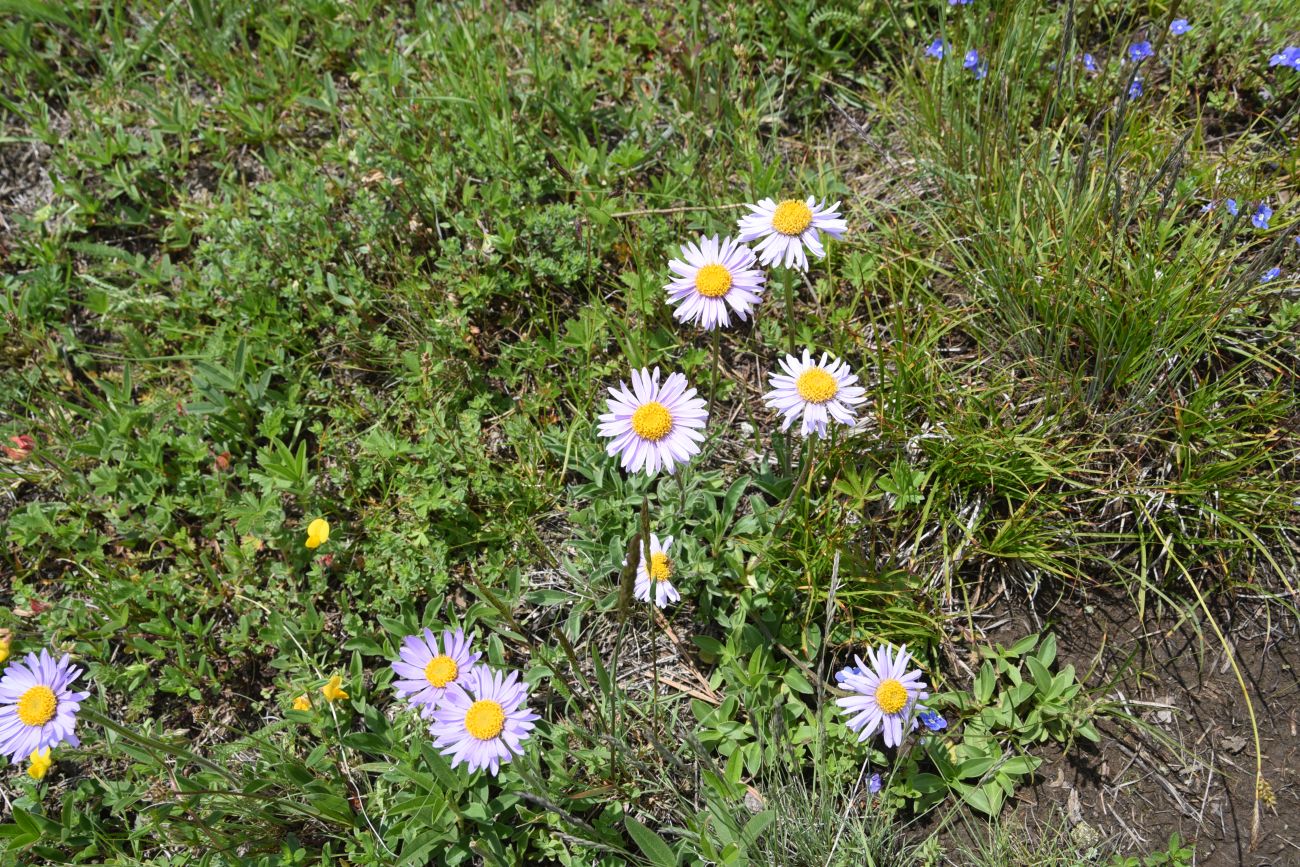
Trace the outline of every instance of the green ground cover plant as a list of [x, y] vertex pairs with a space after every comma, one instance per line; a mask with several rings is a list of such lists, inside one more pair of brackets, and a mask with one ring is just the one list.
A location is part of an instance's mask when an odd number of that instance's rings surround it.
[[[82, 670], [49, 712], [77, 713], [76, 737], [13, 752], [42, 711], [28, 680], [0, 683], [0, 852], [16, 863], [241, 864], [1225, 864], [1290, 852], [1284, 816], [1300, 802], [1273, 716], [1295, 706], [1285, 661], [1267, 686], [1249, 646], [1294, 650], [1300, 501], [1300, 221], [1296, 208], [1300, 14], [1285, 0], [1035, 2], [513, 3], [0, 1], [0, 646], [8, 679], [44, 649]], [[1210, 822], [1201, 793], [1157, 773], [1189, 825], [1132, 828], [1050, 781], [1066, 765], [1122, 774], [1149, 751], [1223, 777], [1230, 818]], [[1206, 759], [1199, 731], [1175, 729], [1201, 694], [1117, 639], [1184, 629], [1196, 636], [1194, 657], [1226, 683], [1211, 712], [1242, 742]], [[644, 415], [641, 375], [684, 376], [707, 419], [686, 449], [684, 403]], [[765, 198], [757, 260], [703, 277], [701, 238], [737, 237]], [[764, 256], [807, 200], [822, 230], [803, 267]], [[762, 290], [712, 330], [690, 314], [748, 281]], [[771, 377], [811, 349], [784, 386], [804, 414], [786, 431]], [[680, 445], [671, 474], [622, 457]], [[628, 384], [627, 438], [601, 419]], [[499, 766], [466, 758], [505, 738]], [[829, 403], [848, 398], [824, 427], [803, 429]], [[844, 710], [858, 695], [880, 726]], [[1183, 702], [1137, 698], [1147, 685]], [[1078, 636], [1109, 616], [1093, 645]]]

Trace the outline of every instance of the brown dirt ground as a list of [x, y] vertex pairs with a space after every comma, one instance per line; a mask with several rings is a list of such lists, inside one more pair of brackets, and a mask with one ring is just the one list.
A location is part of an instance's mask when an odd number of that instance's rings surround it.
[[1060, 750], [1041, 751], [1046, 760], [1033, 786], [1022, 792], [1018, 809], [1033, 817], [1064, 811], [1071, 823], [1086, 822], [1124, 853], [1160, 852], [1174, 832], [1195, 845], [1195, 866], [1300, 865], [1300, 736], [1300, 625], [1277, 604], [1247, 599], [1213, 613], [1227, 635], [1256, 708], [1265, 778], [1276, 800], [1273, 805], [1260, 804], [1258, 833], [1252, 846], [1255, 782], [1254, 742], [1245, 702], [1225, 649], [1208, 624], [1152, 614], [1139, 624], [1130, 598], [1094, 595], [1089, 598], [1063, 600], [1040, 622], [1024, 605], [1007, 604], [1006, 618], [991, 639], [1006, 644], [1048, 625], [1058, 635], [1061, 663], [1073, 663], [1091, 688], [1109, 684], [1102, 695], [1125, 702], [1142, 727], [1117, 719], [1102, 723], [1103, 742], [1062, 755]]

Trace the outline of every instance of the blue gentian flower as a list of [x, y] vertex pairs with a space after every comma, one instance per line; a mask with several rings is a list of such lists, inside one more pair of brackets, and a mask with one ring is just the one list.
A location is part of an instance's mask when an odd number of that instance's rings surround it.
[[1266, 283], [1276, 278], [1281, 274], [1281, 268], [1276, 266], [1271, 268], [1262, 275], [1261, 274], [1260, 283]]
[[1138, 98], [1142, 96], [1144, 91], [1142, 79], [1139, 77], [1134, 79], [1129, 88], [1128, 92], [1128, 96], [1130, 100]]
[[870, 778], [868, 784], [869, 792], [874, 795], [880, 792], [882, 788], [882, 781], [879, 773], [874, 773]]
[[923, 725], [929, 730], [933, 732], [941, 731], [947, 727], [947, 721], [942, 715], [935, 711], [926, 709], [919, 712], [918, 718]]
[[1191, 27], [1187, 19], [1181, 18], [1172, 21], [1170, 25], [1170, 31], [1172, 35], [1177, 36], [1183, 35], [1190, 31]]
[[1131, 45], [1128, 49], [1128, 56], [1131, 62], [1138, 63], [1154, 54], [1152, 48], [1150, 41], [1142, 40]]
[[847, 677], [859, 675], [861, 672], [859, 668], [855, 666], [850, 666], [835, 673], [835, 678], [837, 682], [843, 682]]
[[1082, 60], [1084, 67], [1087, 72], [1095, 74], [1099, 72], [1097, 65], [1093, 56], [1089, 53], [1085, 53], [1082, 58]]
[[981, 80], [986, 77], [987, 71], [986, 64], [981, 63], [977, 49], [970, 49], [965, 55], [963, 62], [963, 67], [973, 72], [977, 80]]
[[1267, 229], [1269, 226], [1269, 221], [1274, 211], [1265, 203], [1261, 203], [1252, 216], [1251, 220], [1253, 225], [1258, 229]]
[[1279, 65], [1288, 66], [1295, 69], [1300, 70], [1300, 46], [1288, 46], [1279, 53], [1271, 56], [1269, 62], [1270, 67]]
[[943, 59], [946, 48], [944, 41], [940, 38], [936, 38], [925, 50], [925, 55], [935, 59]]
[[1234, 216], [1234, 217], [1238, 215], [1239, 211], [1238, 205], [1235, 199], [1230, 198], [1226, 200], [1225, 206], [1230, 215]]
[[964, 5], [968, 5], [973, 0], [948, 0], [950, 6]]

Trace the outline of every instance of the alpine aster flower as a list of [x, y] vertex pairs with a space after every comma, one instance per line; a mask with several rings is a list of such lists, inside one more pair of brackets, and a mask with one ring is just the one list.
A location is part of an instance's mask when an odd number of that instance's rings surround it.
[[440, 707], [433, 712], [429, 730], [442, 754], [451, 757], [452, 768], [464, 762], [470, 772], [485, 768], [495, 777], [500, 766], [523, 752], [522, 742], [528, 738], [538, 716], [526, 708], [527, 687], [519, 681], [519, 673], [515, 670], [504, 676], [485, 665], [479, 665], [463, 680], [450, 686]]
[[669, 267], [676, 275], [672, 282], [665, 286], [670, 304], [678, 305], [673, 315], [677, 320], [694, 322], [706, 330], [730, 326], [729, 307], [742, 322], [761, 299], [766, 275], [755, 267], [756, 256], [749, 247], [727, 238], [720, 241], [717, 236], [711, 238], [701, 237], [698, 243], [681, 246], [683, 260], [670, 260]]
[[74, 732], [80, 702], [89, 697], [89, 692], [72, 692], [71, 685], [81, 674], [83, 670], [72, 666], [66, 654], [58, 661], [43, 648], [39, 655], [30, 652], [23, 661], [11, 662], [0, 679], [0, 754], [7, 755], [14, 764], [36, 751], [65, 742], [76, 748], [81, 744]]
[[825, 254], [821, 239], [822, 232], [836, 239], [842, 238], [848, 226], [838, 213], [839, 201], [828, 206], [809, 196], [806, 200], [788, 199], [778, 203], [769, 197], [747, 206], [751, 213], [739, 219], [739, 241], [747, 242], [762, 238], [755, 250], [764, 266], [779, 264], [807, 271], [808, 261], [805, 249], [817, 258], [823, 258]]
[[880, 792], [883, 786], [882, 780], [879, 773], [873, 773], [869, 779], [868, 784], [868, 790], [870, 794], [876, 794]]
[[425, 628], [422, 635], [407, 635], [403, 639], [398, 658], [391, 664], [396, 677], [393, 683], [394, 691], [427, 718], [444, 698], [447, 689], [469, 673], [481, 657], [480, 653], [470, 651], [470, 643], [461, 629], [443, 631], [441, 645], [431, 629]]
[[1269, 228], [1269, 224], [1273, 211], [1266, 203], [1261, 203], [1252, 216], [1251, 220], [1255, 228], [1263, 230]]
[[661, 386], [657, 366], [652, 373], [646, 369], [632, 371], [632, 391], [622, 382], [617, 390], [609, 389], [612, 398], [607, 400], [608, 413], [599, 415], [599, 434], [611, 439], [606, 448], [608, 455], [620, 455], [621, 467], [632, 474], [643, 470], [651, 477], [662, 468], [672, 475], [678, 463], [685, 463], [699, 451], [708, 414], [703, 399], [695, 397], [697, 390], [690, 388], [684, 375], [673, 372]]
[[800, 433], [804, 437], [814, 434], [825, 438], [830, 420], [850, 426], [857, 420], [853, 407], [865, 401], [865, 389], [856, 385], [858, 377], [850, 372], [847, 364], [824, 353], [819, 361], [813, 362], [810, 350], [805, 348], [801, 359], [788, 354], [779, 363], [783, 373], [772, 373], [769, 377], [772, 390], [764, 395], [765, 404], [783, 414], [782, 432], [787, 430], [796, 419], [802, 417]]
[[649, 602], [653, 593], [654, 602], [659, 608], [664, 608], [671, 602], [680, 601], [680, 595], [670, 580], [675, 571], [673, 561], [667, 556], [673, 541], [673, 536], [668, 536], [661, 542], [658, 536], [651, 532], [649, 562], [647, 563], [643, 551], [638, 567], [634, 590], [635, 599]]
[[1128, 49], [1128, 57], [1131, 62], [1138, 63], [1154, 54], [1150, 41], [1143, 40], [1132, 44]]
[[844, 688], [857, 694], [835, 699], [837, 703], [849, 716], [846, 726], [859, 734], [859, 741], [864, 741], [880, 731], [886, 746], [895, 747], [901, 745], [905, 727], [915, 727], [913, 713], [917, 704], [929, 696], [920, 670], [907, 671], [911, 659], [904, 645], [895, 656], [886, 645], [870, 654], [872, 663], [869, 667], [859, 656], [854, 659], [861, 673], [847, 675], [842, 681]]

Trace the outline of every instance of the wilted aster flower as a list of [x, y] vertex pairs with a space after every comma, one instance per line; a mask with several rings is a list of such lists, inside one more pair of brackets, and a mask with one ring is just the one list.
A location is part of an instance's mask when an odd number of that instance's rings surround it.
[[843, 680], [844, 687], [858, 694], [835, 699], [837, 703], [850, 717], [846, 724], [852, 730], [859, 733], [859, 741], [865, 741], [880, 730], [886, 746], [896, 747], [901, 744], [905, 726], [916, 726], [912, 715], [917, 703], [929, 697], [920, 670], [906, 671], [911, 659], [904, 646], [894, 656], [888, 647], [882, 646], [871, 653], [872, 664], [869, 668], [860, 656], [854, 658], [861, 673], [848, 675]]
[[89, 697], [89, 692], [72, 692], [69, 686], [82, 674], [82, 669], [72, 667], [67, 654], [57, 661], [43, 648], [38, 656], [30, 652], [23, 661], [15, 660], [9, 664], [0, 680], [0, 754], [7, 755], [12, 763], [28, 758], [33, 752], [65, 742], [74, 747], [81, 745], [74, 732], [80, 702]]
[[1239, 212], [1238, 204], [1234, 198], [1228, 198], [1225, 203], [1225, 206], [1230, 215], [1237, 216]]
[[728, 238], [720, 240], [715, 237], [701, 237], [698, 244], [687, 244], [680, 247], [684, 261], [675, 259], [669, 262], [669, 268], [676, 276], [666, 287], [669, 304], [678, 305], [673, 315], [677, 320], [694, 322], [707, 330], [730, 325], [729, 307], [742, 322], [761, 299], [766, 275], [755, 267], [756, 258], [751, 249]]
[[815, 434], [825, 438], [830, 420], [851, 426], [856, 418], [853, 407], [865, 401], [865, 390], [856, 384], [858, 377], [850, 373], [847, 363], [823, 353], [819, 362], [813, 362], [809, 348], [804, 350], [802, 359], [787, 354], [779, 363], [784, 373], [774, 373], [769, 376], [772, 390], [764, 395], [765, 403], [783, 414], [782, 432], [789, 429], [794, 420], [802, 416], [801, 435]]
[[1191, 27], [1187, 19], [1181, 18], [1172, 20], [1170, 27], [1170, 33], [1175, 36], [1180, 36], [1185, 34], [1190, 31]]
[[925, 55], [935, 59], [943, 59], [947, 46], [945, 42], [940, 38], [935, 38], [925, 50]]
[[987, 76], [987, 64], [981, 63], [977, 49], [971, 49], [964, 55], [963, 66], [964, 68], [973, 72], [977, 80], [981, 80]]
[[1138, 63], [1154, 54], [1150, 41], [1143, 40], [1130, 45], [1127, 52], [1129, 60], [1134, 63]]
[[942, 715], [935, 711], [927, 709], [920, 709], [918, 713], [918, 719], [927, 729], [933, 732], [941, 731], [947, 727], [947, 721]]
[[1082, 57], [1083, 66], [1087, 72], [1097, 74], [1099, 70], [1094, 57], [1089, 53], [1085, 53]]
[[1260, 279], [1260, 283], [1266, 283], [1278, 277], [1281, 273], [1280, 267], [1274, 266], [1263, 274]]
[[438, 706], [450, 686], [468, 675], [482, 655], [469, 649], [471, 644], [461, 629], [443, 631], [441, 645], [431, 629], [425, 628], [422, 635], [408, 635], [403, 638], [398, 659], [391, 664], [396, 677], [392, 685], [395, 691], [426, 717]]
[[1128, 90], [1128, 97], [1130, 100], [1140, 98], [1144, 92], [1143, 82], [1140, 77], [1136, 77], [1132, 82]]
[[841, 238], [847, 228], [846, 222], [838, 215], [839, 202], [827, 206], [810, 196], [806, 200], [790, 199], [777, 203], [771, 198], [762, 199], [757, 205], [746, 205], [753, 212], [739, 219], [739, 241], [747, 242], [762, 238], [756, 249], [762, 263], [766, 266], [777, 264], [806, 270], [808, 266], [805, 248], [819, 259], [825, 256], [820, 233], [824, 232], [834, 238]]
[[429, 730], [442, 754], [451, 757], [452, 768], [464, 762], [470, 772], [485, 768], [495, 777], [501, 765], [523, 753], [522, 742], [529, 737], [538, 716], [526, 708], [527, 688], [520, 680], [517, 670], [504, 675], [483, 665], [474, 668], [467, 677], [449, 687], [439, 708], [433, 712]]
[[1288, 46], [1278, 53], [1271, 56], [1269, 62], [1269, 67], [1281, 65], [1300, 70], [1300, 46]]
[[1261, 203], [1257, 208], [1251, 218], [1252, 223], [1256, 228], [1261, 230], [1269, 228], [1269, 224], [1273, 211], [1266, 203]]
[[680, 595], [670, 580], [675, 571], [673, 561], [667, 556], [673, 541], [673, 536], [666, 537], [661, 543], [659, 537], [651, 532], [649, 548], [650, 552], [648, 564], [643, 553], [638, 567], [634, 590], [634, 597], [643, 601], [650, 601], [653, 593], [654, 603], [661, 608], [680, 600]]
[[612, 439], [607, 446], [607, 454], [620, 456], [622, 468], [634, 474], [644, 469], [647, 475], [654, 476], [661, 468], [672, 474], [677, 463], [684, 463], [699, 452], [708, 413], [703, 399], [695, 397], [697, 390], [690, 388], [684, 375], [673, 372], [661, 386], [659, 368], [651, 372], [645, 368], [631, 371], [632, 391], [623, 382], [618, 389], [609, 389], [612, 398], [607, 401], [609, 412], [600, 415], [599, 434]]

